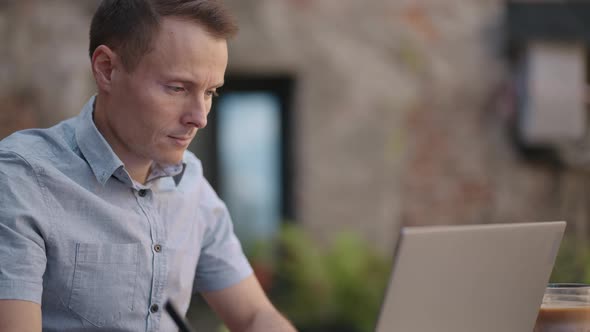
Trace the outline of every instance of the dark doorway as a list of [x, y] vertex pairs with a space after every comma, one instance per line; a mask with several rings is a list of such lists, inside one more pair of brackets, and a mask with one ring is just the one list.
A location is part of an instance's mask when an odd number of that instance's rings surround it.
[[233, 219], [236, 233], [246, 248], [259, 242], [274, 239], [283, 220], [294, 220], [292, 184], [293, 180], [293, 158], [291, 145], [293, 141], [293, 124], [291, 112], [294, 83], [292, 79], [286, 76], [270, 77], [239, 75], [228, 75], [224, 86], [220, 91], [220, 96], [215, 100], [207, 128], [200, 132], [191, 149], [203, 162], [205, 175], [227, 205]]

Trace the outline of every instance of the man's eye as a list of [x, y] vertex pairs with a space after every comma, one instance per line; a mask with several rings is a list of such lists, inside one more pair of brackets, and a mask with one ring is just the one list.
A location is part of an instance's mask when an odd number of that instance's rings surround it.
[[218, 92], [214, 90], [209, 90], [211, 91], [207, 91], [207, 95], [210, 96], [215, 97], [219, 97], [219, 96]]
[[168, 89], [174, 92], [184, 92], [185, 90], [185, 88], [177, 86], [167, 86]]

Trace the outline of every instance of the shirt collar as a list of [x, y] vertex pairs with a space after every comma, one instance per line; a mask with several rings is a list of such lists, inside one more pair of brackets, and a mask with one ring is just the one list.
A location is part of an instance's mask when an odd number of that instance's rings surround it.
[[[95, 176], [100, 183], [104, 185], [110, 177], [114, 175], [123, 182], [131, 184], [133, 182], [124, 168], [124, 164], [114, 152], [111, 147], [98, 130], [93, 120], [93, 115], [96, 96], [92, 96], [82, 110], [76, 130], [76, 140], [81, 151], [91, 168]], [[146, 183], [162, 177], [172, 176], [177, 186], [178, 185], [184, 173], [186, 162], [183, 156], [183, 161], [177, 165], [169, 166], [161, 166], [157, 164], [153, 164], [151, 168]]]
[[114, 152], [108, 143], [96, 127], [93, 120], [93, 114], [96, 95], [94, 96], [84, 106], [80, 115], [78, 124], [76, 128], [76, 140], [81, 151], [99, 182], [104, 185], [117, 169], [124, 167], [123, 163]]
[[159, 178], [171, 176], [174, 180], [177, 187], [183, 175], [187, 163], [183, 161], [179, 164], [170, 166], [162, 166], [158, 164], [154, 163], [151, 168], [146, 183]]

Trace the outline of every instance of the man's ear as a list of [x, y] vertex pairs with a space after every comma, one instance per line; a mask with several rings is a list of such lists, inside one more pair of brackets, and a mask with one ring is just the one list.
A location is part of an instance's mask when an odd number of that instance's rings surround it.
[[98, 87], [99, 91], [103, 91], [108, 92], [111, 90], [113, 75], [113, 70], [117, 64], [118, 58], [117, 54], [106, 45], [99, 45], [95, 50], [92, 57], [91, 61], [93, 74], [95, 78], [96, 83]]

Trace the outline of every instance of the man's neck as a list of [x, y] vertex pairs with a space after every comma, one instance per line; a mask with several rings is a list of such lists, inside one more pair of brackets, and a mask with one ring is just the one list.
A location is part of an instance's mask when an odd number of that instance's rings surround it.
[[143, 164], [144, 163], [135, 165], [133, 163], [122, 160], [125, 166], [125, 168], [133, 180], [141, 184], [145, 184], [149, 175], [150, 169], [151, 167], [151, 163], [147, 165]]
[[153, 161], [143, 158], [134, 156], [134, 155], [117, 137], [109, 125], [105, 115], [104, 106], [97, 95], [94, 106], [93, 120], [98, 130], [102, 135], [115, 153], [123, 163], [127, 171], [133, 180], [141, 184], [145, 184]]

